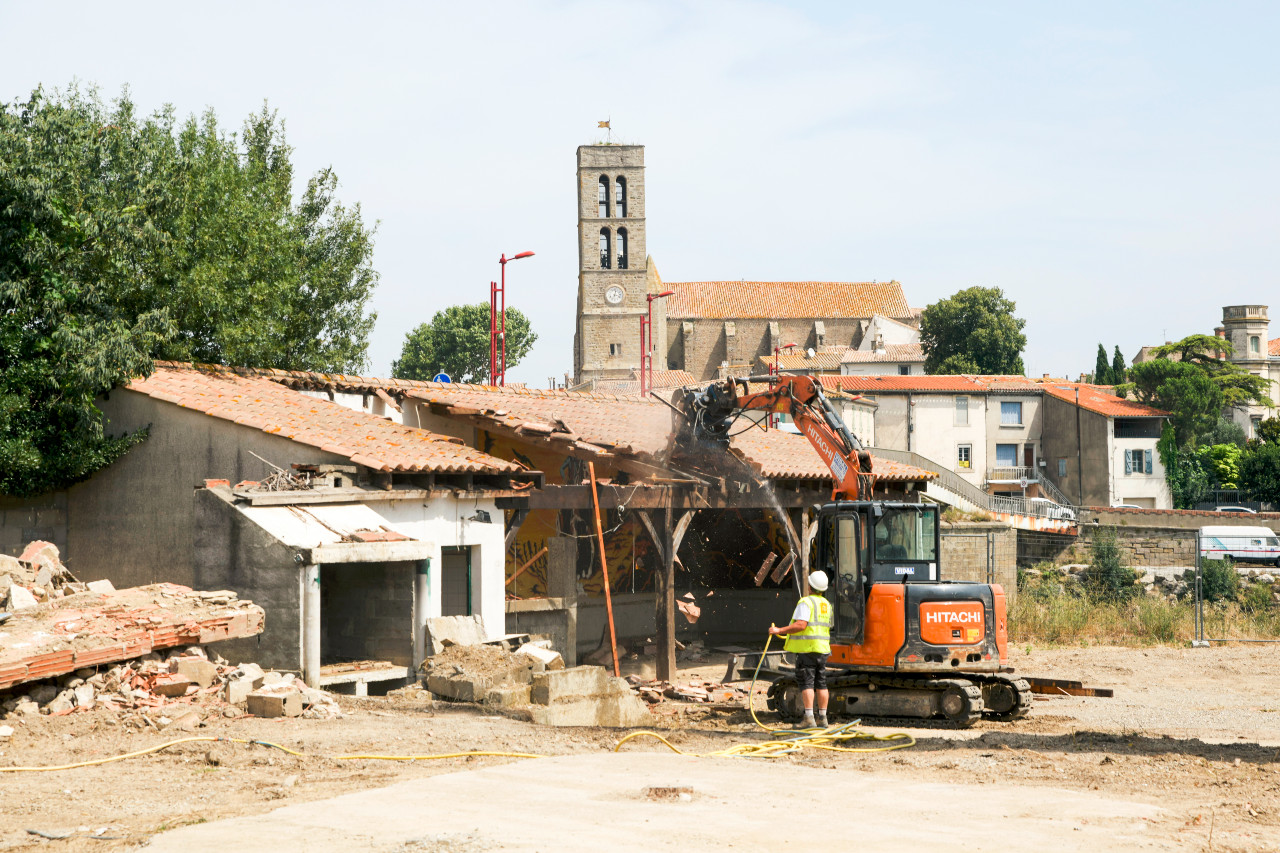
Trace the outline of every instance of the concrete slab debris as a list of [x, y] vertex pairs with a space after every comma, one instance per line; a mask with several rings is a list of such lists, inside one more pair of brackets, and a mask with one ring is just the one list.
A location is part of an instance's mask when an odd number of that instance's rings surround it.
[[465, 646], [482, 644], [487, 640], [487, 636], [482, 617], [478, 615], [427, 618], [425, 627], [426, 643], [426, 652], [428, 656], [438, 655], [450, 646], [457, 645]]
[[516, 655], [526, 655], [541, 662], [546, 670], [562, 670], [566, 667], [563, 658], [559, 653], [531, 643], [526, 643], [516, 650]]
[[303, 711], [303, 698], [300, 690], [280, 693], [265, 693], [261, 692], [249, 694], [247, 698], [247, 712], [255, 716], [271, 718], [278, 717], [293, 717], [300, 716]]

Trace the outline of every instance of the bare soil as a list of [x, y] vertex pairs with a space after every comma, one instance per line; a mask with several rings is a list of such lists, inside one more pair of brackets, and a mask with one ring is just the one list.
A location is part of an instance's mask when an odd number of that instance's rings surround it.
[[[1274, 646], [1238, 646], [1204, 649], [1111, 647], [1012, 651], [1013, 663], [1021, 674], [1081, 680], [1090, 686], [1115, 688], [1116, 698], [1047, 697], [1037, 701], [1030, 718], [1013, 724], [983, 723], [969, 730], [911, 729], [916, 746], [892, 752], [857, 755], [816, 752], [773, 760], [907, 781], [973, 785], [1005, 783], [1036, 790], [1065, 789], [1157, 805], [1165, 810], [1149, 827], [1147, 838], [1167, 850], [1280, 851], [1280, 658]], [[469, 751], [521, 752], [553, 756], [600, 754], [613, 750], [625, 730], [544, 728], [467, 706], [426, 701], [419, 690], [385, 697], [338, 697], [345, 716], [330, 720], [227, 718], [210, 708], [202, 726], [191, 732], [134, 731], [109, 710], [6, 721], [16, 732], [0, 745], [0, 766], [44, 766], [86, 761], [147, 748], [183, 736], [269, 741], [306, 754], [301, 758], [263, 745], [201, 741], [118, 762], [69, 770], [0, 774], [0, 849], [132, 849], [167, 829], [230, 817], [259, 814], [281, 807], [443, 773], [519, 760], [498, 756], [415, 761], [339, 760], [336, 755], [433, 755]], [[682, 750], [706, 753], [763, 736], [745, 710], [721, 710], [666, 700], [654, 708], [654, 725]], [[722, 664], [707, 662], [682, 668], [680, 681], [715, 681], [723, 672]], [[625, 744], [625, 751], [663, 751], [659, 742], [649, 739]], [[755, 705], [763, 722], [772, 723], [759, 686]], [[52, 841], [27, 830], [70, 837]]]

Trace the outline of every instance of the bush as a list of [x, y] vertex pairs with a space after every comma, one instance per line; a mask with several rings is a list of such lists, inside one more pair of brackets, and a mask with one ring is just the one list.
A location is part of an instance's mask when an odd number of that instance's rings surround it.
[[1122, 600], [1131, 597], [1137, 590], [1134, 572], [1128, 567], [1124, 565], [1113, 528], [1100, 528], [1095, 535], [1090, 547], [1090, 566], [1083, 574], [1082, 579], [1086, 589], [1093, 597], [1105, 600]]
[[1251, 614], [1266, 614], [1272, 606], [1272, 589], [1270, 584], [1254, 583], [1248, 586], [1240, 600], [1241, 609], [1245, 612]]
[[1205, 601], [1213, 602], [1237, 600], [1241, 588], [1240, 578], [1231, 559], [1213, 560], [1201, 560], [1202, 594]]

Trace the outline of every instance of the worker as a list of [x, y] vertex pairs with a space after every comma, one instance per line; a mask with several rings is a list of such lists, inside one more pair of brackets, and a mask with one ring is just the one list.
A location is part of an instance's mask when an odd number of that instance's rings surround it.
[[[828, 578], [824, 571], [818, 570], [809, 574], [808, 579], [812, 594], [802, 597], [794, 610], [791, 623], [783, 627], [770, 626], [769, 635], [786, 637], [784, 650], [796, 654], [795, 672], [803, 706], [802, 727], [828, 726], [827, 710], [829, 697], [826, 681], [826, 662], [830, 652], [829, 636], [832, 623], [832, 607], [822, 594], [828, 589]], [[814, 714], [815, 697], [817, 705], [817, 720]]]

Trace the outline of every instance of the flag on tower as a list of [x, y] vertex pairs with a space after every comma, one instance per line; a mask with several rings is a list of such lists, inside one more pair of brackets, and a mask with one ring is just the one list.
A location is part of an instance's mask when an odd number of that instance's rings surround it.
[[598, 121], [598, 128], [610, 128], [610, 120], [604, 121]]

